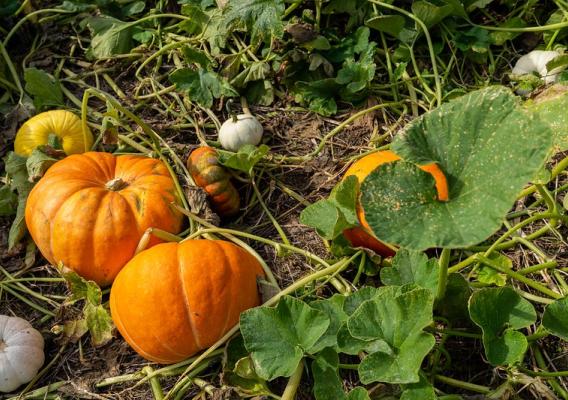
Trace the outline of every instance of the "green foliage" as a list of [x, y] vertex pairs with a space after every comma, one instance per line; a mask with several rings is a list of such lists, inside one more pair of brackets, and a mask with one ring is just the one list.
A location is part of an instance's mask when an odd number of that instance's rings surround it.
[[250, 33], [253, 44], [262, 40], [269, 42], [274, 37], [280, 37], [283, 33], [282, 16], [286, 7], [283, 0], [234, 0], [229, 2], [227, 7], [224, 11], [224, 22], [227, 26], [245, 28]]
[[356, 176], [350, 176], [340, 182], [332, 191], [328, 199], [321, 200], [309, 206], [303, 210], [300, 216], [300, 220], [303, 224], [314, 227], [320, 236], [326, 239], [334, 239], [346, 229], [358, 225], [358, 221], [356, 213], [356, 205], [357, 201], [356, 194], [358, 190], [358, 182]]
[[191, 100], [206, 108], [210, 108], [213, 104], [213, 100], [226, 96], [236, 96], [237, 94], [227, 81], [214, 72], [201, 69], [195, 70], [187, 68], [175, 70], [169, 77], [170, 81], [175, 84], [178, 89], [186, 92]]
[[29, 180], [26, 164], [27, 159], [12, 152], [10, 152], [4, 159], [6, 172], [10, 180], [10, 188], [12, 192], [18, 192], [18, 203], [15, 218], [10, 228], [8, 236], [8, 248], [11, 249], [23, 238], [27, 231], [25, 220], [25, 208], [28, 195], [34, 185]]
[[26, 92], [30, 94], [33, 98], [34, 105], [37, 110], [41, 111], [50, 106], [60, 106], [64, 105], [63, 96], [59, 81], [53, 78], [44, 71], [34, 68], [29, 68], [25, 70], [24, 77], [26, 83], [25, 88]]
[[400, 249], [393, 259], [391, 268], [382, 268], [380, 273], [381, 281], [386, 285], [396, 285], [415, 284], [420, 287], [427, 289], [431, 292], [433, 296], [437, 293], [439, 267], [437, 259], [429, 259], [425, 254], [404, 249]]
[[325, 313], [309, 306], [305, 303], [290, 296], [286, 296], [281, 299], [276, 308], [267, 308], [263, 307], [251, 309], [241, 314], [240, 320], [241, 330], [247, 350], [251, 355], [256, 373], [261, 377], [268, 380], [281, 376], [291, 376], [304, 355], [308, 353], [327, 329], [330, 323], [329, 318]]
[[376, 350], [367, 355], [358, 366], [360, 381], [365, 384], [373, 382], [402, 383], [413, 383], [419, 381], [419, 370], [423, 360], [435, 344], [435, 338], [422, 330], [432, 322], [433, 297], [429, 290], [408, 285], [400, 287], [389, 286], [379, 289], [378, 293], [374, 298], [363, 303], [348, 320], [347, 325], [350, 333], [354, 338], [367, 342], [375, 342]]
[[[361, 202], [367, 221], [373, 230], [379, 232], [381, 240], [417, 250], [434, 247], [457, 248], [476, 244], [487, 238], [498, 229], [505, 214], [511, 207], [518, 193], [543, 165], [551, 145], [551, 132], [545, 124], [521, 109], [511, 92], [501, 87], [489, 87], [451, 101], [413, 121], [393, 143], [392, 149], [408, 162], [400, 161], [381, 166], [371, 173], [362, 184]], [[447, 177], [450, 201], [438, 202], [433, 177], [415, 166], [436, 162]], [[524, 161], [510, 169], [510, 163], [520, 159]]]
[[3, 185], [0, 189], [0, 216], [10, 216], [15, 214], [17, 210], [18, 202], [18, 198], [17, 194], [12, 191], [11, 185]]
[[74, 336], [78, 333], [76, 328], [86, 327], [86, 329], [80, 329], [81, 335], [90, 331], [92, 346], [102, 346], [112, 339], [113, 322], [106, 307], [102, 303], [102, 293], [100, 288], [95, 282], [86, 280], [74, 272], [69, 270], [68, 271], [61, 264], [58, 268], [62, 271], [61, 275], [68, 283], [71, 293], [68, 301], [73, 302], [84, 300], [83, 312], [82, 317], [73, 322], [74, 329], [70, 329], [69, 321], [67, 324], [67, 329], [63, 332]]
[[96, 59], [110, 58], [115, 55], [129, 53], [134, 46], [133, 37], [135, 30], [132, 24], [120, 20], [109, 16], [101, 15], [103, 16], [91, 17], [87, 19], [87, 25], [91, 32], [92, 37], [88, 55]]
[[488, 288], [477, 291], [472, 295], [469, 301], [469, 310], [472, 321], [482, 329], [485, 352], [488, 361], [494, 365], [510, 365], [521, 361], [528, 346], [526, 337], [517, 330], [533, 324], [536, 320], [536, 311], [530, 302], [524, 299], [510, 287]]
[[[499, 272], [489, 266], [482, 264], [477, 271], [477, 280], [482, 283], [499, 286], [504, 286], [507, 281], [507, 275]], [[489, 257], [490, 260], [502, 267], [508, 269], [512, 269], [513, 264], [511, 259], [504, 255], [497, 253], [492, 253]]]
[[556, 301], [546, 307], [541, 324], [550, 332], [554, 335], [559, 337], [568, 342], [568, 297]]
[[240, 148], [237, 153], [228, 155], [228, 153], [222, 152], [219, 158], [220, 163], [227, 167], [244, 172], [250, 175], [252, 172], [254, 167], [271, 149], [267, 146], [263, 144], [257, 147], [253, 145], [246, 145]]

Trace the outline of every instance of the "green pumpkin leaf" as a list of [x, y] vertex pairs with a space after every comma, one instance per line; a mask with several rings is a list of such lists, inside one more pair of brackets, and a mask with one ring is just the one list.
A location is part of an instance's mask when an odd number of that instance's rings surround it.
[[[487, 265], [482, 264], [477, 271], [477, 280], [482, 283], [499, 286], [504, 286], [507, 281], [507, 275], [499, 272]], [[507, 269], [512, 269], [513, 265], [511, 259], [504, 255], [499, 253], [492, 253], [488, 258], [500, 266]]]
[[486, 357], [492, 365], [509, 365], [521, 361], [527, 349], [528, 344], [525, 336], [516, 330], [533, 324], [536, 320], [536, 311], [530, 302], [523, 298], [513, 289], [509, 287], [501, 288], [486, 288], [474, 292], [469, 301], [469, 309], [471, 320], [483, 330], [482, 336]]
[[349, 331], [353, 337], [368, 342], [375, 341], [377, 350], [367, 355], [360, 364], [358, 369], [361, 382], [367, 384], [372, 382], [401, 383], [413, 383], [419, 381], [419, 372], [422, 361], [436, 343], [432, 335], [422, 330], [432, 322], [433, 297], [429, 290], [419, 288], [413, 285], [407, 285], [402, 287], [382, 287], [374, 298], [363, 303], [348, 320], [347, 324]]
[[528, 111], [535, 114], [545, 123], [549, 126], [554, 133], [554, 152], [559, 152], [568, 150], [568, 114], [565, 112], [568, 107], [568, 86], [557, 84], [546, 89], [533, 100], [525, 102], [525, 105]]
[[9, 216], [15, 214], [17, 210], [18, 202], [18, 196], [14, 193], [9, 185], [5, 185], [0, 188], [0, 216]]
[[346, 322], [348, 315], [344, 312], [343, 308], [346, 297], [340, 294], [336, 294], [330, 298], [322, 300], [317, 300], [310, 303], [310, 306], [325, 313], [330, 318], [330, 324], [325, 332], [309, 350], [311, 354], [317, 353], [327, 347], [337, 348], [337, 334], [341, 326]]
[[63, 95], [59, 81], [55, 79], [45, 72], [35, 68], [27, 68], [24, 73], [24, 78], [26, 82], [25, 89], [33, 98], [34, 105], [38, 111], [51, 106], [63, 106], [64, 104]]
[[429, 259], [425, 254], [404, 249], [400, 249], [392, 260], [392, 267], [382, 268], [380, 273], [381, 281], [386, 285], [397, 285], [401, 286], [407, 284], [415, 284], [420, 287], [427, 289], [435, 296], [438, 284], [438, 275], [439, 265], [437, 259]]
[[237, 96], [238, 94], [225, 79], [220, 77], [214, 72], [201, 69], [197, 70], [193, 70], [188, 68], [183, 68], [177, 70], [170, 74], [169, 80], [176, 85], [177, 89], [187, 92], [189, 99], [206, 108], [210, 108], [213, 104], [213, 100], [226, 96], [228, 97]]
[[[405, 160], [379, 166], [363, 181], [361, 201], [367, 221], [379, 239], [415, 250], [422, 250], [434, 247], [459, 248], [477, 244], [498, 230], [506, 213], [512, 206], [519, 192], [543, 165], [552, 143], [552, 131], [533, 115], [524, 111], [510, 91], [501, 87], [489, 87], [450, 101], [410, 123], [404, 133], [393, 142], [392, 149]], [[417, 167], [435, 161], [448, 179], [449, 201], [438, 201], [432, 176]]]
[[399, 33], [401, 32], [405, 25], [405, 20], [403, 16], [397, 15], [380, 15], [382, 16], [377, 16], [370, 19], [365, 22], [365, 25], [377, 31], [386, 33], [394, 37], [398, 37]]
[[95, 305], [90, 302], [87, 302], [83, 310], [88, 328], [90, 333], [93, 346], [102, 346], [112, 339], [113, 323], [108, 310], [102, 304]]
[[240, 327], [247, 351], [251, 354], [255, 370], [260, 377], [269, 380], [282, 376], [291, 376], [307, 351], [313, 347], [326, 331], [330, 323], [329, 317], [323, 312], [313, 308], [301, 301], [289, 296], [284, 296], [275, 308], [259, 307], [248, 310], [242, 313], [240, 319]]
[[108, 58], [118, 54], [125, 54], [130, 52], [134, 45], [133, 39], [133, 35], [136, 31], [134, 26], [130, 23], [105, 15], [87, 18], [87, 25], [91, 32], [91, 44], [88, 55], [96, 59]]
[[404, 390], [401, 395], [400, 400], [436, 400], [437, 398], [435, 393], [434, 388], [431, 383], [427, 381], [423, 375], [420, 375], [420, 379], [419, 382], [406, 385], [404, 385]]
[[224, 21], [227, 26], [237, 26], [245, 28], [250, 33], [253, 44], [261, 41], [270, 42], [272, 37], [281, 37], [283, 33], [283, 26], [282, 19], [285, 9], [285, 5], [283, 0], [232, 0], [227, 4], [227, 8], [224, 11]]
[[255, 165], [270, 151], [269, 147], [263, 144], [257, 147], [249, 144], [240, 148], [237, 153], [228, 155], [226, 152], [220, 152], [219, 161], [221, 164], [227, 167], [244, 172], [250, 175]]
[[347, 397], [343, 389], [343, 385], [338, 373], [339, 358], [337, 352], [330, 348], [326, 348], [317, 354], [315, 359], [312, 361], [311, 368], [314, 381], [313, 390], [314, 396], [316, 400], [327, 400], [331, 399], [338, 400], [346, 400]]
[[454, 322], [458, 320], [465, 320], [469, 321], [468, 302], [472, 292], [469, 282], [459, 273], [453, 273], [449, 274], [444, 298], [436, 304], [436, 309], [439, 315], [444, 317]]
[[300, 221], [304, 224], [315, 228], [319, 235], [326, 239], [333, 239], [340, 235], [344, 229], [350, 228], [359, 224], [356, 212], [356, 206], [357, 200], [356, 195], [358, 188], [358, 182], [356, 176], [350, 176], [338, 183], [330, 195], [328, 199], [321, 200], [305, 208], [300, 215]]
[[542, 323], [545, 328], [554, 335], [568, 341], [568, 297], [566, 297], [549, 304], [546, 308], [543, 316]]
[[27, 198], [29, 193], [33, 187], [33, 183], [29, 182], [26, 164], [27, 158], [18, 155], [11, 151], [4, 159], [5, 165], [5, 169], [10, 181], [10, 190], [18, 192], [18, 203], [15, 218], [10, 228], [8, 236], [8, 248], [11, 249], [24, 237], [27, 231], [25, 220], [25, 210]]

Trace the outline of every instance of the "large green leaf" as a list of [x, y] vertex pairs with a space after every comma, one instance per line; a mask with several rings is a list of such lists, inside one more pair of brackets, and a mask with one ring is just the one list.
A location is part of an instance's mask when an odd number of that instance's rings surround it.
[[213, 100], [226, 96], [237, 96], [238, 94], [225, 79], [220, 77], [214, 72], [201, 69], [197, 70], [193, 70], [188, 68], [184, 68], [175, 71], [169, 76], [169, 80], [176, 85], [176, 88], [187, 92], [190, 99], [191, 100], [206, 108], [210, 108], [213, 104]]
[[132, 36], [136, 31], [135, 27], [131, 24], [109, 16], [102, 15], [102, 16], [91, 17], [87, 19], [87, 24], [91, 31], [91, 45], [89, 51], [89, 55], [96, 59], [112, 57], [113, 55], [129, 53], [134, 45]]
[[479, 290], [472, 295], [469, 302], [469, 310], [471, 318], [483, 331], [482, 337], [487, 359], [494, 365], [504, 365], [511, 364], [521, 361], [528, 346], [526, 337], [520, 332], [516, 330], [533, 324], [536, 320], [536, 312], [531, 303], [523, 298], [511, 287], [489, 288]]
[[[520, 107], [515, 96], [509, 90], [502, 87], [489, 87], [451, 101], [413, 121], [402, 135], [398, 136], [393, 143], [393, 150], [406, 160], [381, 165], [363, 181], [361, 202], [368, 222], [377, 236], [382, 240], [416, 250], [421, 250], [433, 247], [458, 248], [477, 244], [498, 230], [505, 214], [512, 206], [519, 192], [543, 165], [552, 143], [552, 134], [548, 126]], [[449, 189], [449, 202], [438, 202], [432, 176], [415, 166], [436, 161], [447, 178]]]
[[365, 384], [377, 381], [391, 383], [413, 383], [419, 381], [419, 372], [422, 361], [435, 344], [435, 338], [422, 330], [432, 322], [433, 297], [429, 290], [418, 288], [412, 284], [401, 287], [390, 286], [381, 288], [376, 297], [363, 303], [348, 320], [347, 325], [352, 336], [366, 342], [375, 342], [375, 351], [366, 356], [360, 364], [358, 369], [361, 382]]
[[568, 107], [568, 86], [559, 84], [551, 86], [537, 96], [534, 101], [529, 101], [525, 104], [528, 110], [537, 114], [542, 121], [549, 125], [554, 134], [554, 151], [557, 152], [568, 150], [568, 115], [566, 111]]
[[543, 317], [542, 323], [544, 327], [554, 335], [568, 341], [568, 297], [556, 301], [546, 307]]
[[283, 33], [283, 26], [282, 19], [285, 8], [284, 0], [233, 0], [229, 2], [225, 12], [225, 22], [227, 26], [240, 26], [245, 27], [250, 34], [253, 42], [257, 42], [263, 40], [270, 43], [272, 36], [280, 37]]
[[250, 353], [253, 360], [255, 370], [260, 377], [270, 380], [280, 376], [291, 376], [306, 352], [315, 345], [318, 340], [326, 331], [330, 323], [329, 317], [323, 312], [315, 309], [301, 301], [289, 296], [284, 296], [275, 308], [259, 307], [248, 310], [241, 314], [240, 321], [240, 327], [244, 340], [246, 349]]
[[63, 96], [59, 81], [53, 78], [44, 71], [34, 68], [27, 68], [24, 73], [24, 78], [26, 82], [25, 89], [33, 98], [36, 109], [41, 110], [49, 106], [60, 106], [64, 105]]
[[341, 326], [346, 322], [348, 315], [343, 309], [346, 297], [340, 294], [336, 294], [330, 298], [314, 301], [310, 303], [310, 306], [323, 312], [329, 317], [330, 323], [326, 331], [309, 350], [310, 353], [315, 353], [327, 347], [337, 348], [337, 334]]
[[400, 249], [393, 259], [391, 268], [382, 268], [380, 273], [381, 281], [386, 285], [403, 285], [412, 283], [429, 290], [435, 296], [438, 284], [438, 273], [439, 265], [436, 259], [429, 259], [424, 253], [411, 251], [404, 249]]

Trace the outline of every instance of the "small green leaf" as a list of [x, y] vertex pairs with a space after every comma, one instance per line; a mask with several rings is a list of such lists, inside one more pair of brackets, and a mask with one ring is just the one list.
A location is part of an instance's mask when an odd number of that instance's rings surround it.
[[[460, 248], [479, 243], [498, 230], [505, 215], [510, 209], [520, 191], [542, 166], [550, 150], [552, 133], [548, 127], [519, 106], [517, 98], [507, 89], [500, 87], [489, 87], [450, 101], [410, 123], [403, 134], [398, 136], [392, 144], [392, 149], [405, 160], [381, 166], [368, 175], [362, 185], [361, 203], [368, 223], [380, 240], [416, 250], [422, 250], [433, 247]], [[449, 189], [449, 202], [438, 201], [433, 177], [410, 162], [420, 165], [436, 162], [446, 176]], [[515, 168], [509, 168], [513, 160], [524, 160]]]
[[247, 32], [249, 32], [253, 43], [257, 43], [260, 41], [269, 42], [273, 36], [277, 37], [281, 37], [283, 33], [283, 26], [282, 19], [285, 9], [285, 5], [283, 0], [232, 0], [227, 4], [227, 8], [224, 11], [224, 21], [226, 25], [231, 27], [236, 26], [246, 27]]
[[404, 390], [401, 395], [400, 400], [436, 400], [437, 398], [435, 393], [434, 388], [431, 383], [427, 381], [421, 373], [419, 382], [410, 384], [404, 386]]
[[411, 8], [413, 13], [413, 14], [425, 24], [427, 28], [429, 28], [437, 24], [447, 17], [454, 14], [454, 8], [451, 4], [447, 4], [440, 6], [436, 5], [428, 1], [423, 0], [413, 1]]
[[568, 107], [568, 86], [557, 84], [546, 89], [541, 93], [537, 97], [534, 101], [527, 101], [525, 105], [528, 110], [533, 113], [543, 122], [549, 126], [554, 133], [554, 153], [568, 150], [568, 114], [565, 112]]
[[188, 64], [193, 63], [197, 64], [203, 68], [207, 69], [211, 65], [211, 61], [205, 52], [199, 50], [192, 46], [187, 45], [182, 48], [182, 53], [185, 60]]
[[250, 64], [241, 72], [232, 79], [230, 83], [234, 86], [240, 88], [246, 86], [246, 83], [266, 79], [270, 73], [270, 67], [267, 63], [262, 61], [254, 62]]
[[28, 173], [29, 179], [34, 182], [37, 182], [52, 165], [58, 161], [56, 158], [51, 157], [38, 148], [37, 148], [32, 151], [26, 162], [26, 166]]
[[459, 320], [465, 320], [469, 321], [468, 302], [472, 292], [469, 282], [459, 273], [453, 273], [449, 274], [444, 298], [436, 304], [437, 313], [453, 322]]
[[382, 287], [374, 298], [363, 303], [348, 320], [347, 324], [349, 331], [353, 337], [367, 342], [376, 341], [378, 346], [377, 351], [368, 354], [359, 365], [359, 374], [361, 382], [367, 384], [375, 381], [390, 383], [412, 383], [420, 381], [418, 372], [424, 358], [436, 343], [432, 335], [422, 330], [432, 322], [433, 295], [426, 289], [422, 289], [412, 285], [407, 285], [402, 287]]
[[438, 275], [439, 265], [437, 259], [429, 259], [424, 253], [402, 249], [397, 252], [392, 261], [392, 267], [382, 268], [380, 273], [381, 281], [386, 285], [402, 285], [414, 283], [418, 286], [429, 290], [435, 296], [438, 284]]
[[328, 400], [332, 399], [337, 400], [346, 400], [347, 397], [343, 390], [343, 385], [338, 373], [338, 368], [339, 360], [337, 352], [330, 348], [327, 348], [318, 353], [312, 362], [311, 366], [314, 383], [313, 389], [315, 400]]
[[554, 335], [568, 341], [568, 297], [566, 297], [549, 304], [546, 308], [543, 316], [542, 323], [545, 328]]
[[259, 307], [248, 310], [242, 313], [240, 319], [240, 327], [244, 340], [246, 349], [251, 355], [254, 364], [254, 368], [259, 376], [267, 380], [282, 376], [291, 376], [306, 352], [315, 345], [318, 340], [326, 331], [330, 323], [329, 317], [323, 312], [315, 309], [301, 301], [289, 296], [284, 296], [275, 308]]
[[350, 176], [340, 182], [333, 190], [328, 199], [321, 200], [305, 208], [300, 215], [300, 221], [304, 224], [315, 228], [319, 235], [326, 239], [333, 239], [340, 235], [345, 229], [355, 226], [359, 224], [356, 213], [356, 197], [358, 182], [356, 177]]
[[536, 320], [536, 311], [530, 302], [523, 298], [513, 289], [509, 287], [489, 288], [479, 290], [472, 295], [469, 302], [470, 318], [483, 330], [483, 342], [487, 358], [492, 365], [509, 365], [521, 361], [528, 346], [526, 337], [521, 333], [515, 330], [532, 325]]
[[39, 111], [51, 106], [60, 106], [64, 105], [63, 95], [61, 89], [59, 81], [53, 78], [44, 71], [34, 68], [25, 69], [24, 78], [26, 82], [25, 89], [33, 98], [34, 105]]
[[334, 115], [337, 111], [337, 105], [334, 99], [335, 95], [339, 92], [341, 85], [337, 83], [334, 77], [311, 82], [296, 82], [293, 89], [295, 96], [295, 101], [298, 103], [303, 103], [308, 104], [310, 110], [322, 115], [327, 116]]
[[10, 187], [12, 191], [17, 191], [18, 195], [18, 204], [15, 218], [10, 228], [8, 236], [8, 248], [11, 249], [23, 238], [27, 231], [25, 220], [25, 208], [28, 195], [34, 185], [29, 180], [26, 165], [27, 159], [12, 152], [10, 152], [4, 159], [6, 172], [10, 180]]
[[404, 17], [397, 15], [380, 15], [382, 16], [377, 16], [370, 19], [365, 22], [365, 25], [380, 32], [386, 33], [394, 37], [397, 37], [404, 27], [405, 23]]
[[317, 300], [310, 303], [310, 306], [325, 313], [330, 318], [330, 323], [325, 333], [323, 334], [309, 351], [312, 355], [327, 347], [332, 347], [337, 349], [337, 334], [342, 324], [347, 320], [348, 316], [343, 310], [343, 308], [346, 297], [340, 294], [336, 294], [330, 298], [322, 300]]
[[91, 339], [93, 346], [102, 346], [112, 339], [113, 322], [107, 309], [100, 304], [96, 305], [87, 301], [83, 310], [88, 328], [91, 335]]
[[370, 397], [368, 392], [365, 388], [361, 387], [356, 387], [350, 391], [348, 395], [347, 400], [370, 400]]
[[227, 167], [244, 172], [250, 175], [252, 172], [255, 165], [269, 152], [270, 148], [263, 144], [258, 147], [251, 145], [246, 145], [240, 148], [237, 153], [227, 156], [227, 153], [221, 153], [219, 159], [220, 163]]
[[89, 54], [96, 59], [109, 58], [115, 55], [129, 53], [134, 44], [132, 36], [135, 32], [132, 24], [120, 20], [109, 16], [101, 15], [102, 16], [91, 17], [87, 19], [87, 24], [91, 32], [92, 39]]
[[169, 80], [176, 85], [177, 88], [188, 93], [190, 100], [195, 102], [206, 108], [210, 108], [213, 103], [213, 99], [217, 99], [226, 96], [230, 97], [239, 95], [225, 79], [220, 77], [214, 72], [201, 69], [196, 71], [188, 68], [184, 68], [175, 71], [169, 76]]
[[[485, 265], [481, 265], [477, 272], [477, 280], [482, 283], [494, 285], [499, 286], [505, 286], [507, 279], [507, 275], [499, 272], [489, 266]], [[510, 258], [502, 254], [498, 253], [492, 253], [488, 258], [500, 266], [507, 269], [512, 269], [513, 264]]]
[[9, 185], [5, 185], [0, 188], [0, 216], [10, 216], [16, 213], [18, 204], [18, 196], [14, 193]]
[[[499, 31], [494, 31], [490, 33], [490, 36], [492, 43], [498, 46], [501, 46], [505, 44], [505, 42], [513, 39], [523, 32]], [[502, 24], [498, 27], [505, 28], [522, 28], [526, 26], [526, 22], [522, 18], [518, 17], [514, 17], [507, 20]]]

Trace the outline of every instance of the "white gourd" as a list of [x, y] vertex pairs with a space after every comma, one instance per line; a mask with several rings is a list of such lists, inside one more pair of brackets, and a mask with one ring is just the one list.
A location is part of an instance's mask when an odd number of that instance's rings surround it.
[[559, 71], [555, 70], [551, 71], [547, 71], [546, 64], [561, 54], [556, 51], [552, 51], [534, 50], [518, 59], [512, 71], [512, 74], [517, 75], [524, 75], [536, 72], [544, 79], [545, 83], [553, 83], [557, 80]]
[[37, 330], [32, 327], [30, 323], [20, 318], [0, 315], [0, 392], [11, 392], [21, 385], [30, 381], [34, 378], [43, 364], [45, 359], [44, 352], [44, 341], [42, 336]]
[[262, 138], [263, 132], [263, 128], [259, 121], [251, 114], [241, 114], [235, 117], [236, 119], [231, 118], [224, 122], [221, 127], [219, 133], [219, 140], [223, 149], [236, 152], [242, 147], [247, 144], [254, 145], [258, 145]]

